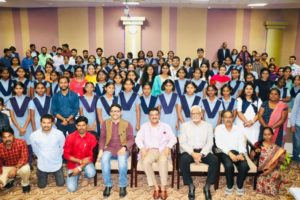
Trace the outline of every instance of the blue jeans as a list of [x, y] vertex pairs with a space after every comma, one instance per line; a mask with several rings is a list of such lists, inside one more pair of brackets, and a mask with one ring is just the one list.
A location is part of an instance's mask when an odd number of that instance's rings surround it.
[[[66, 182], [68, 191], [71, 192], [75, 192], [77, 190], [78, 186], [78, 180], [81, 173], [80, 172], [77, 176], [73, 176], [69, 177], [68, 175]], [[96, 172], [95, 167], [93, 163], [90, 163], [84, 167], [83, 170], [86, 178], [93, 178], [96, 174]], [[72, 171], [73, 170], [68, 170], [68, 174], [70, 174]]]
[[298, 125], [294, 126], [296, 127], [296, 131], [297, 132], [293, 133], [293, 160], [299, 162], [300, 162], [300, 157], [299, 159], [300, 151], [300, 126], [296, 126]]
[[102, 174], [104, 181], [104, 185], [107, 187], [112, 187], [111, 172], [111, 159], [117, 159], [118, 161], [119, 180], [119, 187], [126, 187], [127, 185], [127, 172], [128, 168], [127, 166], [128, 152], [125, 153], [127, 154], [120, 156], [113, 156], [111, 152], [107, 151], [104, 151], [102, 157], [101, 162]]

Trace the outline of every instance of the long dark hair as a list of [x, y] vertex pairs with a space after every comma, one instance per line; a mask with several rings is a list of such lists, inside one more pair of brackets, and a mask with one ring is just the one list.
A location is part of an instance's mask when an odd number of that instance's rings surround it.
[[143, 85], [144, 83], [149, 82], [149, 76], [148, 72], [147, 72], [149, 68], [152, 68], [153, 70], [152, 82], [153, 82], [156, 75], [156, 73], [153, 65], [150, 65], [146, 66], [142, 75], [140, 83]]
[[242, 100], [246, 100], [246, 97], [245, 90], [247, 86], [251, 86], [253, 90], [253, 93], [251, 97], [252, 102], [256, 101], [258, 99], [255, 91], [255, 87], [253, 83], [249, 82], [248, 82], [246, 83], [245, 83], [244, 87], [240, 96], [240, 97]]

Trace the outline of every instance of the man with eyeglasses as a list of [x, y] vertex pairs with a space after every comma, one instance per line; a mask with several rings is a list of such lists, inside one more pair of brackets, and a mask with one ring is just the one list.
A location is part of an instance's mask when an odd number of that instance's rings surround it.
[[121, 115], [122, 107], [118, 104], [112, 104], [110, 108], [110, 116], [112, 117], [104, 121], [101, 126], [101, 135], [99, 145], [99, 152], [98, 156], [97, 161], [101, 159], [101, 165], [105, 188], [103, 192], [103, 195], [105, 198], [110, 196], [111, 191], [113, 184], [111, 178], [111, 164], [110, 166], [111, 159], [118, 159], [119, 181], [119, 188], [120, 186], [119, 195], [121, 199], [127, 195], [126, 189], [128, 180], [127, 179], [127, 169], [128, 171], [127, 161], [133, 145], [134, 144], [133, 129], [131, 125], [128, 121], [121, 119]]
[[213, 138], [213, 129], [211, 124], [202, 120], [202, 115], [200, 106], [192, 106], [191, 111], [191, 121], [186, 122], [181, 125], [179, 139], [180, 150], [181, 154], [179, 166], [183, 177], [184, 185], [188, 185], [189, 189], [189, 193], [188, 194], [189, 200], [195, 200], [195, 187], [191, 178], [190, 165], [192, 163], [200, 164], [201, 162], [208, 165], [208, 174], [205, 186], [204, 186], [203, 190], [206, 200], [212, 199], [210, 191], [210, 186], [215, 183], [216, 178], [219, 168], [219, 164], [218, 160], [216, 156], [212, 154]]

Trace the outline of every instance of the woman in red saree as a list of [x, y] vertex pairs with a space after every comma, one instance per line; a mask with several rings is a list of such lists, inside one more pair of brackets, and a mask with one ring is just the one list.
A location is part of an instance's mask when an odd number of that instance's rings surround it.
[[282, 177], [279, 170], [280, 162], [284, 160], [285, 154], [285, 150], [272, 142], [272, 139], [274, 135], [273, 129], [269, 127], [263, 127], [263, 140], [255, 144], [255, 151], [250, 152], [253, 157], [256, 153], [260, 153], [258, 170], [262, 173], [258, 178], [257, 185], [257, 192], [262, 193], [268, 195], [277, 195], [282, 181]]
[[[281, 101], [280, 100], [280, 92], [277, 88], [273, 88], [270, 90], [269, 97], [269, 101], [264, 101], [259, 111], [258, 117], [259, 121], [261, 124], [261, 128], [266, 127], [270, 127], [274, 130], [274, 134], [272, 138], [272, 142], [279, 146], [284, 146], [286, 130], [287, 130], [288, 105]], [[261, 131], [259, 136], [259, 140], [262, 140], [263, 136], [262, 131]]]

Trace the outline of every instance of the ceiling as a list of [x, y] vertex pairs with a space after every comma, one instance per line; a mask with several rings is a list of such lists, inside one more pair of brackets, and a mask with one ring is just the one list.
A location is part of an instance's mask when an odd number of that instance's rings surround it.
[[[216, 8], [251, 8], [247, 6], [250, 3], [268, 3], [268, 5], [260, 8], [267, 9], [275, 9], [300, 8], [300, 0], [134, 0], [141, 3], [133, 6], [148, 7], [158, 7], [162, 6], [179, 7], [190, 7], [207, 8], [211, 9]], [[106, 6], [123, 6], [122, 4], [123, 0], [6, 0], [6, 3], [0, 3], [0, 6], [5, 7], [60, 7], [83, 7]], [[133, 0], [127, 0], [132, 2]]]

